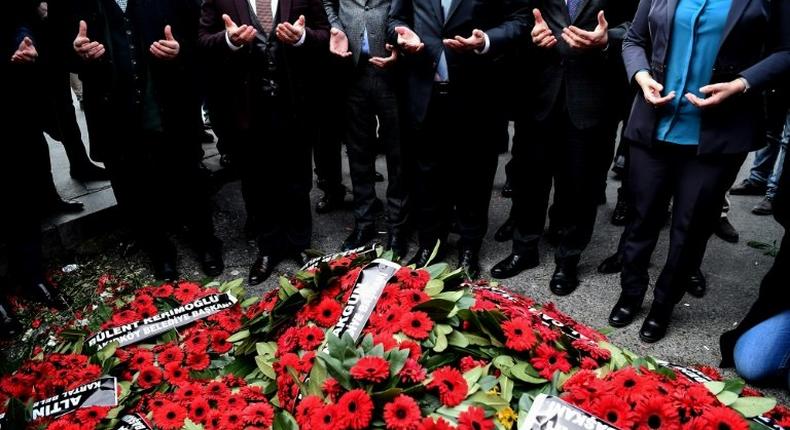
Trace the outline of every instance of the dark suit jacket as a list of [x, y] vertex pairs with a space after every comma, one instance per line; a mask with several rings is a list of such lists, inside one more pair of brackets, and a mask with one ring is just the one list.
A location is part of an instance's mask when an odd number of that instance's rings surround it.
[[[618, 65], [613, 57], [619, 55], [617, 49], [621, 44], [636, 9], [636, 0], [584, 0], [575, 18], [571, 22], [565, 0], [533, 0], [534, 7], [538, 8], [558, 42], [553, 49], [535, 49], [535, 61], [540, 69], [538, 99], [536, 103], [536, 119], [541, 120], [546, 118], [552, 111], [561, 97], [565, 97], [565, 102], [571, 120], [576, 127], [582, 129], [598, 126], [602, 121], [615, 118], [621, 102], [621, 90], [616, 81], [612, 80], [612, 69]], [[570, 25], [574, 25], [588, 31], [594, 30], [598, 23], [597, 15], [602, 9], [609, 25], [609, 48], [604, 50], [583, 50], [571, 48], [561, 37], [562, 29]]]
[[[256, 25], [257, 17], [252, 16], [248, 0], [204, 0], [199, 31], [199, 43], [204, 52], [206, 63], [211, 67], [212, 97], [217, 106], [222, 106], [213, 116], [225, 126], [233, 128], [249, 129], [252, 122], [253, 106], [261, 102], [261, 93], [257, 82], [263, 66], [253, 54], [254, 47], [246, 46], [236, 51], [231, 50], [227, 45], [222, 14], [228, 14], [237, 25]], [[283, 22], [294, 22], [303, 14], [306, 21], [306, 34], [303, 46], [295, 47], [280, 43], [273, 34], [269, 36], [275, 45], [278, 75], [282, 77], [280, 84], [283, 94], [282, 98], [288, 105], [277, 108], [294, 108], [306, 102], [307, 93], [320, 72], [318, 64], [325, 64], [324, 60], [316, 61], [321, 57], [325, 57], [328, 50], [329, 24], [321, 0], [278, 0], [278, 14], [274, 17], [275, 24]], [[299, 111], [306, 111], [307, 107], [298, 107]]]
[[[714, 67], [711, 83], [727, 82], [741, 75], [749, 82], [751, 89], [745, 94], [733, 96], [720, 105], [703, 110], [698, 154], [744, 153], [757, 149], [764, 145], [764, 111], [760, 92], [790, 74], [790, 0], [733, 0]], [[623, 44], [623, 55], [630, 80], [639, 70], [649, 70], [656, 81], [663, 84], [670, 39], [670, 32], [678, 0], [641, 0], [632, 26]], [[658, 111], [648, 104], [640, 92], [634, 103], [626, 135], [631, 140], [647, 145], [653, 144]]]
[[[129, 10], [129, 18], [136, 31], [139, 46], [145, 53], [137, 58], [146, 64], [147, 75], [141, 79], [150, 79], [156, 104], [161, 116], [163, 131], [174, 137], [170, 140], [187, 145], [198, 141], [197, 134], [200, 130], [200, 103], [196, 87], [195, 68], [198, 10], [193, 0], [134, 0], [137, 6]], [[86, 20], [89, 39], [105, 44], [106, 52], [99, 60], [87, 62], [78, 59], [72, 60], [83, 82], [86, 117], [90, 137], [92, 158], [102, 160], [121, 145], [133, 145], [138, 143], [133, 137], [139, 135], [139, 122], [134, 119], [138, 109], [128, 97], [129, 88], [119, 88], [120, 65], [113, 61], [111, 41], [111, 34], [123, 30], [109, 26], [107, 8], [113, 4], [105, 0], [74, 0], [68, 27], [72, 29], [71, 40], [76, 37], [80, 20]], [[153, 42], [164, 38], [165, 25], [171, 25], [174, 36], [180, 45], [180, 52], [177, 58], [171, 61], [157, 59], [148, 53], [148, 49]]]
[[468, 38], [474, 29], [480, 29], [488, 35], [490, 40], [490, 50], [485, 54], [465, 53], [459, 54], [447, 48], [446, 53], [450, 81], [454, 91], [465, 100], [464, 104], [477, 111], [490, 114], [501, 109], [501, 95], [497, 90], [502, 77], [497, 71], [495, 60], [497, 56], [514, 47], [527, 29], [529, 10], [527, 0], [454, 0], [446, 19], [442, 20], [441, 0], [393, 0], [392, 10], [389, 18], [388, 27], [391, 42], [395, 47], [397, 36], [393, 28], [402, 25], [413, 30], [426, 46], [419, 54], [403, 57], [408, 76], [410, 116], [413, 122], [418, 123], [424, 121], [431, 96], [436, 67], [443, 49], [442, 39], [460, 35]]

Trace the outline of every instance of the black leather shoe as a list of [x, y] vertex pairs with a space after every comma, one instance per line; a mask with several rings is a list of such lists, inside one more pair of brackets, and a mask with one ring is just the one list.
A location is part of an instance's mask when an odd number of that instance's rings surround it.
[[153, 263], [154, 267], [153, 270], [155, 279], [170, 283], [176, 282], [179, 278], [179, 274], [177, 268], [176, 262], [173, 260], [165, 260]]
[[660, 303], [658, 302], [654, 302], [640, 330], [639, 335], [641, 340], [647, 343], [654, 343], [662, 339], [665, 335], [669, 325], [674, 306]]
[[84, 206], [81, 202], [74, 200], [65, 200], [58, 197], [49, 202], [44, 205], [43, 211], [48, 214], [65, 213], [76, 213], [80, 212], [84, 210]]
[[71, 168], [70, 175], [73, 179], [80, 181], [102, 181], [109, 180], [109, 175], [105, 169], [90, 163], [83, 166], [75, 168]]
[[512, 198], [514, 191], [512, 185], [510, 181], [506, 181], [501, 191], [501, 196], [504, 198]]
[[363, 246], [375, 238], [376, 232], [372, 225], [363, 227], [356, 226], [349, 236], [344, 241], [341, 246], [341, 251], [348, 251]]
[[624, 327], [632, 323], [638, 313], [641, 309], [643, 301], [643, 297], [628, 296], [622, 293], [611, 312], [608, 320], [610, 325], [613, 327], [619, 328]]
[[312, 258], [306, 251], [303, 251], [299, 252], [295, 252], [291, 254], [291, 259], [300, 267], [304, 266], [307, 262], [311, 260]]
[[392, 251], [396, 258], [400, 258], [404, 257], [408, 253], [409, 247], [408, 239], [403, 233], [397, 232], [391, 232], [388, 236], [386, 244], [386, 249]]
[[38, 282], [30, 286], [27, 292], [27, 297], [32, 300], [53, 308], [60, 310], [66, 310], [69, 306], [61, 294], [53, 287], [45, 281]]
[[494, 237], [495, 241], [500, 242], [504, 242], [512, 240], [516, 224], [514, 218], [508, 218], [503, 224], [495, 233]]
[[694, 297], [701, 298], [705, 295], [707, 286], [707, 282], [705, 276], [701, 271], [702, 270], [698, 269], [690, 275], [687, 281], [686, 291]]
[[619, 251], [614, 254], [608, 257], [599, 265], [597, 269], [599, 273], [604, 274], [612, 274], [621, 272], [623, 264], [622, 255]]
[[540, 262], [538, 253], [536, 251], [528, 253], [513, 253], [495, 265], [491, 270], [492, 277], [498, 279], [506, 279], [514, 277], [524, 271], [538, 266]]
[[623, 196], [622, 187], [618, 191], [618, 197], [617, 202], [612, 214], [611, 219], [611, 223], [616, 226], [623, 226], [627, 224], [629, 217], [629, 206]]
[[200, 260], [202, 269], [204, 274], [209, 277], [217, 277], [223, 272], [225, 267], [223, 259], [222, 249], [222, 245], [219, 239], [213, 238], [213, 240], [209, 241], [210, 244], [203, 248], [199, 253]]
[[714, 231], [714, 234], [723, 240], [730, 243], [737, 243], [739, 240], [739, 234], [733, 225], [729, 221], [728, 217], [724, 216], [725, 217], [721, 217]]
[[474, 280], [478, 278], [480, 274], [479, 255], [478, 251], [470, 249], [466, 249], [459, 252], [459, 267], [467, 274], [468, 278]]
[[[417, 268], [421, 268], [426, 266], [433, 252], [433, 248], [424, 247], [420, 247], [412, 258], [408, 263], [409, 266], [413, 265]], [[435, 263], [444, 260], [445, 254], [443, 247], [440, 247], [435, 258], [430, 262]]]
[[249, 285], [252, 286], [257, 285], [265, 281], [272, 273], [277, 263], [273, 257], [268, 255], [259, 255], [252, 265], [250, 269], [248, 280]]
[[574, 264], [558, 264], [550, 282], [550, 290], [556, 295], [561, 296], [565, 296], [573, 293], [578, 286], [579, 283], [577, 275], [577, 266]]
[[343, 189], [343, 193], [338, 192], [336, 193], [324, 193], [319, 200], [316, 205], [315, 209], [316, 213], [321, 214], [326, 214], [341, 208], [343, 205], [345, 197], [345, 189]]
[[23, 330], [22, 327], [11, 310], [11, 307], [6, 303], [0, 301], [0, 338], [5, 339], [9, 339], [14, 338], [22, 334]]
[[375, 182], [384, 182], [385, 179], [383, 175], [377, 171], [375, 173], [374, 179], [375, 177]]
[[729, 191], [729, 195], [742, 195], [761, 196], [765, 194], [767, 187], [766, 185], [758, 185], [754, 183], [748, 179], [744, 179], [742, 182], [732, 187]]

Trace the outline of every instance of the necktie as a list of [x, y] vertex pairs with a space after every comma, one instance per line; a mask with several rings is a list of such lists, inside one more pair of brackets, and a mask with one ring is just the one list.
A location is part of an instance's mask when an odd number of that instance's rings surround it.
[[361, 50], [361, 54], [366, 55], [364, 56], [369, 56], [370, 54], [369, 38], [368, 33], [366, 28], [365, 26], [364, 32], [362, 38]]
[[581, 5], [582, 0], [567, 0], [567, 4], [569, 16], [571, 20], [575, 19], [580, 5]]
[[[437, 67], [435, 77], [435, 81], [445, 82], [449, 80], [449, 72], [446, 57], [445, 51], [443, 50], [440, 57]], [[441, 4], [444, 20], [446, 20], [453, 0], [441, 0]]]
[[118, 5], [124, 13], [126, 12], [127, 8], [128, 1], [126, 0], [115, 0]]
[[273, 16], [272, 9], [271, 0], [256, 0], [256, 13], [261, 25], [266, 32], [269, 33], [273, 30]]

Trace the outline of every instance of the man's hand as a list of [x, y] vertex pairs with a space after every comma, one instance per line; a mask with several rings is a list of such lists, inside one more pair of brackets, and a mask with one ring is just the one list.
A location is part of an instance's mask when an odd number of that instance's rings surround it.
[[330, 31], [330, 52], [333, 54], [343, 58], [346, 58], [352, 55], [348, 47], [348, 40], [346, 34], [341, 30], [333, 27]]
[[180, 43], [173, 38], [172, 30], [170, 25], [165, 25], [164, 31], [165, 39], [153, 42], [149, 49], [152, 55], [163, 60], [171, 60], [177, 57], [180, 51]]
[[661, 92], [665, 88], [661, 84], [654, 80], [648, 71], [642, 70], [635, 75], [635, 80], [642, 90], [644, 97], [647, 102], [655, 107], [659, 107], [665, 105], [675, 98], [675, 92], [673, 91], [662, 97]]
[[240, 47], [250, 43], [256, 38], [257, 31], [254, 27], [245, 24], [241, 26], [237, 26], [235, 22], [226, 14], [222, 14], [222, 18], [224, 22], [227, 34], [230, 41], [234, 46]]
[[14, 53], [11, 58], [11, 63], [22, 64], [30, 64], [35, 62], [38, 56], [38, 53], [35, 47], [33, 41], [29, 37], [25, 37], [20, 44], [18, 48]]
[[394, 28], [397, 34], [397, 42], [400, 48], [404, 50], [406, 53], [413, 54], [417, 53], [424, 48], [424, 43], [422, 43], [419, 37], [412, 30], [407, 27], [399, 26]]
[[685, 95], [686, 99], [698, 108], [705, 108], [718, 105], [735, 94], [742, 93], [747, 89], [743, 79], [737, 79], [729, 82], [707, 85], [700, 88], [700, 92], [706, 95], [704, 99], [698, 97], [690, 92]]
[[369, 62], [375, 66], [381, 69], [386, 69], [390, 67], [397, 61], [398, 55], [397, 51], [389, 44], [385, 44], [385, 49], [391, 54], [387, 57], [373, 57], [369, 59]]
[[535, 19], [535, 24], [531, 32], [532, 41], [537, 46], [541, 48], [552, 48], [557, 44], [557, 40], [551, 31], [548, 25], [542, 17], [542, 15], [539, 9], [533, 9], [533, 15]]
[[478, 29], [474, 29], [470, 38], [464, 38], [460, 36], [456, 36], [452, 39], [444, 39], [443, 42], [444, 46], [455, 51], [460, 52], [472, 51], [474, 50], [481, 51], [485, 46], [485, 33]]
[[78, 55], [85, 61], [92, 61], [101, 58], [105, 52], [105, 48], [102, 44], [90, 40], [87, 36], [87, 23], [82, 19], [79, 24], [79, 32], [73, 43], [73, 46]]
[[562, 38], [570, 47], [578, 49], [604, 49], [608, 44], [608, 24], [604, 15], [604, 11], [598, 12], [598, 23], [596, 27], [593, 31], [586, 31], [574, 26], [567, 27], [563, 29]]
[[276, 30], [276, 36], [281, 41], [288, 44], [293, 45], [300, 41], [305, 31], [305, 16], [301, 14], [294, 24], [286, 22], [277, 25]]

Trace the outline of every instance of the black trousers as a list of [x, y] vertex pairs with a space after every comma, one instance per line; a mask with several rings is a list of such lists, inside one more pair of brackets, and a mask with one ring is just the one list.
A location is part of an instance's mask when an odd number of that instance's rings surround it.
[[258, 113], [254, 121], [255, 128], [236, 132], [238, 136], [236, 141], [240, 143], [242, 191], [248, 214], [254, 222], [258, 235], [258, 247], [261, 254], [282, 256], [309, 248], [312, 231], [312, 218], [309, 195], [312, 184], [311, 147], [308, 140], [309, 134], [301, 132], [307, 129], [282, 108]]
[[85, 148], [76, 116], [71, 94], [70, 76], [67, 70], [57, 70], [48, 74], [47, 78], [49, 118], [48, 125], [46, 131], [52, 138], [61, 142], [65, 150], [72, 172], [89, 167], [91, 163]]
[[472, 106], [452, 87], [447, 90], [434, 89], [425, 121], [415, 131], [415, 144], [413, 151], [416, 172], [413, 189], [415, 218], [421, 247], [433, 247], [438, 239], [445, 243], [449, 232], [449, 224], [455, 212], [460, 234], [459, 248], [478, 250], [487, 231], [489, 205], [498, 159], [498, 141], [500, 122], [495, 118], [476, 120], [469, 118], [469, 111], [480, 112], [479, 106]]
[[172, 136], [159, 132], [140, 131], [134, 137], [125, 137], [131, 141], [117, 145], [104, 159], [116, 199], [129, 225], [144, 248], [155, 261], [175, 258], [176, 250], [168, 239], [168, 232], [181, 226], [187, 227], [196, 247], [200, 248], [208, 245], [214, 238], [212, 211], [206, 180], [199, 167], [199, 160], [195, 156], [194, 148], [200, 144], [196, 141], [187, 141], [179, 136]]
[[600, 166], [610, 164], [613, 147], [610, 124], [606, 123], [587, 129], [577, 129], [564, 108], [560, 106], [545, 120], [530, 122], [534, 138], [530, 139], [517, 159], [522, 163], [519, 169], [518, 181], [514, 186], [512, 215], [517, 227], [514, 232], [513, 253], [536, 252], [545, 225], [550, 193], [553, 182], [555, 193], [551, 213], [552, 225], [561, 232], [555, 256], [557, 264], [576, 264], [591, 238], [595, 223], [602, 181], [605, 181], [606, 169]]
[[657, 142], [652, 149], [633, 143], [630, 148], [629, 189], [633, 206], [633, 217], [625, 231], [626, 237], [623, 244], [623, 269], [621, 275], [621, 284], [625, 295], [642, 296], [647, 292], [649, 282], [648, 267], [661, 230], [665, 223], [670, 200], [672, 200], [672, 215], [669, 250], [666, 262], [656, 282], [654, 296], [659, 303], [672, 304], [679, 302], [685, 293], [685, 281], [691, 272], [699, 268], [703, 259], [708, 241], [713, 232], [721, 213], [723, 199], [727, 190], [733, 182], [747, 154], [697, 156], [697, 146], [683, 146]]
[[358, 227], [371, 227], [375, 221], [374, 205], [376, 201], [375, 163], [380, 143], [386, 152], [388, 184], [387, 189], [387, 218], [388, 228], [393, 232], [402, 230], [407, 220], [408, 194], [404, 176], [404, 165], [401, 147], [402, 139], [398, 100], [393, 76], [387, 71], [379, 69], [362, 60], [348, 89], [346, 108], [346, 144], [354, 195], [354, 215]]

